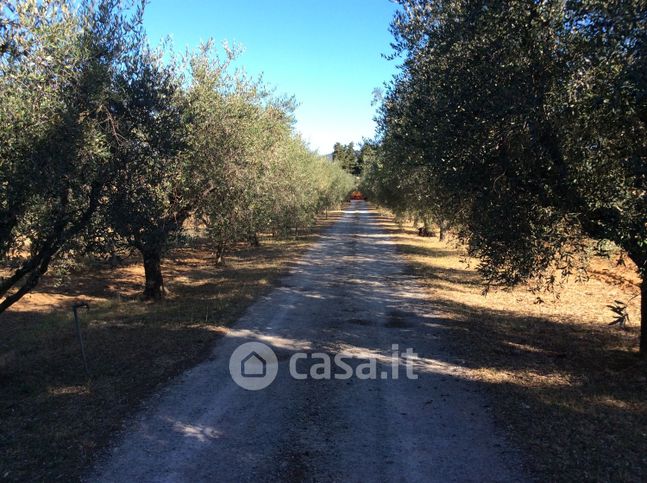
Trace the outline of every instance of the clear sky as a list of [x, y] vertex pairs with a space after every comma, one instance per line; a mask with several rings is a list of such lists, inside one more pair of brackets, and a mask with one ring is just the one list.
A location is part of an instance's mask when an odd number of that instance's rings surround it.
[[390, 80], [395, 70], [396, 62], [384, 59], [381, 55], [390, 53], [391, 36], [388, 28], [396, 6], [388, 0], [150, 0], [145, 15], [145, 26], [153, 45], [169, 34], [176, 48], [194, 47], [211, 37], [218, 43], [225, 40], [242, 44], [246, 48], [239, 62], [252, 74], [263, 74], [265, 81], [280, 93], [294, 95], [300, 105], [296, 112], [297, 128], [312, 147], [322, 154], [331, 153], [334, 142], [359, 142], [363, 137], [372, 138], [375, 130], [373, 119], [376, 110], [371, 105], [373, 89]]

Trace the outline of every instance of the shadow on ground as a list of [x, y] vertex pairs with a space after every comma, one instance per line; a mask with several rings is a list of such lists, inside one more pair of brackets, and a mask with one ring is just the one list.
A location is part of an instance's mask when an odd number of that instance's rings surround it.
[[446, 244], [417, 238], [414, 231], [401, 231], [386, 219], [389, 232], [397, 239], [399, 249], [408, 259], [411, 273], [424, 283], [431, 305], [438, 313], [447, 334], [447, 351], [462, 365], [470, 369], [470, 377], [487, 387], [493, 397], [493, 411], [502, 426], [506, 427], [529, 456], [533, 472], [539, 478], [554, 481], [645, 481], [647, 477], [647, 364], [637, 356], [638, 329], [635, 325], [624, 331], [608, 327], [606, 304], [615, 298], [630, 298], [634, 293], [623, 292], [629, 284], [610, 286], [599, 280], [580, 285], [568, 284], [558, 301], [545, 294], [540, 298], [521, 289], [482, 296], [478, 275], [463, 263], [460, 251]]
[[[0, 452], [0, 481], [76, 480], [140, 402], [173, 377], [207, 357], [215, 341], [255, 299], [271, 290], [297, 262], [300, 254], [318, 235], [314, 233], [296, 240], [265, 241], [260, 248], [242, 246], [231, 252], [224, 266], [216, 266], [208, 248], [198, 246], [173, 250], [162, 265], [169, 294], [168, 300], [160, 303], [145, 303], [137, 299], [143, 284], [141, 262], [135, 257], [114, 270], [100, 267], [74, 273], [62, 280], [49, 276], [36, 292], [0, 317]], [[91, 377], [86, 378], [70, 306], [78, 299], [90, 301], [90, 312], [80, 311], [82, 329]], [[334, 215], [322, 228], [336, 220]]]

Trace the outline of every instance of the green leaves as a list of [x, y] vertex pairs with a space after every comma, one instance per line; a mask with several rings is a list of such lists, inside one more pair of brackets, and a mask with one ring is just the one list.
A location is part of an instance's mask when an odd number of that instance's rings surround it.
[[402, 70], [389, 87], [380, 111], [381, 162], [372, 165], [364, 181], [367, 190], [398, 213], [450, 220], [471, 251], [481, 259], [480, 269], [489, 283], [507, 285], [533, 280], [550, 286], [557, 272], [566, 275], [586, 267], [586, 239], [610, 239], [625, 250], [644, 276], [647, 269], [647, 253], [643, 242], [647, 236], [647, 75], [647, 7], [644, 1], [603, 1], [599, 0], [483, 2], [400, 0], [402, 8], [393, 21], [395, 55], [402, 57]]
[[[0, 13], [0, 96], [3, 100], [0, 113], [0, 258], [12, 258], [18, 268], [0, 282], [1, 312], [36, 285], [54, 257], [69, 246], [88, 225], [105, 197], [107, 186], [114, 177], [118, 164], [112, 154], [112, 147], [120, 138], [112, 105], [122, 67], [138, 41], [138, 17], [126, 18], [117, 0], [78, 3], [65, 0], [53, 0], [20, 2], [11, 0], [2, 5]], [[27, 244], [30, 248], [28, 257], [17, 253], [17, 249]]]

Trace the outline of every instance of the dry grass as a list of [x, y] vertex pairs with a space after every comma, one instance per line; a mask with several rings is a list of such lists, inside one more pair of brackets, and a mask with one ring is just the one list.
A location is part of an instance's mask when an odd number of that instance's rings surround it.
[[615, 299], [627, 301], [639, 293], [638, 276], [629, 268], [617, 267], [605, 259], [594, 260], [590, 280], [584, 283], [567, 283], [558, 298], [542, 293], [540, 303], [536, 295], [522, 288], [509, 291], [496, 291], [484, 296], [480, 279], [474, 269], [475, 261], [469, 266], [460, 250], [451, 243], [440, 243], [437, 239], [418, 237], [413, 230], [402, 231], [387, 219], [384, 224], [392, 231], [400, 250], [408, 260], [412, 271], [420, 277], [439, 316], [447, 321], [448, 350], [468, 371], [469, 376], [490, 390], [494, 401], [493, 410], [501, 426], [508, 429], [529, 457], [530, 470], [542, 481], [647, 481], [647, 365], [637, 357], [639, 309], [639, 297], [633, 298], [628, 307], [632, 324], [626, 331], [608, 327], [613, 315], [606, 306]]
[[[261, 248], [240, 247], [229, 256], [226, 267], [216, 267], [209, 251], [202, 247], [177, 249], [171, 252], [163, 267], [170, 296], [164, 303], [142, 303], [134, 297], [142, 288], [143, 276], [140, 261], [134, 260], [114, 270], [105, 269], [74, 274], [65, 285], [50, 277], [33, 293], [0, 317], [0, 355], [6, 355], [0, 362], [0, 480], [74, 480], [81, 476], [98, 450], [106, 446], [110, 438], [143, 399], [152, 393], [162, 384], [207, 356], [214, 342], [258, 296], [271, 289], [302, 251], [317, 238], [315, 233], [296, 240], [276, 241], [264, 239]], [[88, 300], [92, 310], [81, 315], [91, 375], [89, 383], [84, 373], [70, 307], [77, 300]], [[319, 229], [334, 221], [341, 213], [337, 212], [319, 224]]]

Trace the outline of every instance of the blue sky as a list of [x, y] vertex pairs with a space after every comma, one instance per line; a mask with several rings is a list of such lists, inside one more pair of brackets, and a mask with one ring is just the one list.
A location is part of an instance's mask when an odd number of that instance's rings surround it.
[[373, 118], [376, 110], [371, 104], [373, 89], [390, 80], [395, 71], [396, 62], [384, 59], [380, 55], [390, 53], [391, 36], [388, 27], [397, 6], [387, 0], [150, 0], [145, 15], [145, 25], [152, 44], [170, 34], [176, 48], [194, 47], [211, 37], [218, 43], [225, 40], [242, 44], [246, 48], [239, 63], [251, 74], [263, 74], [265, 81], [279, 92], [296, 96], [300, 105], [296, 112], [297, 128], [313, 148], [324, 154], [331, 152], [334, 141], [346, 143], [372, 137], [375, 129]]

